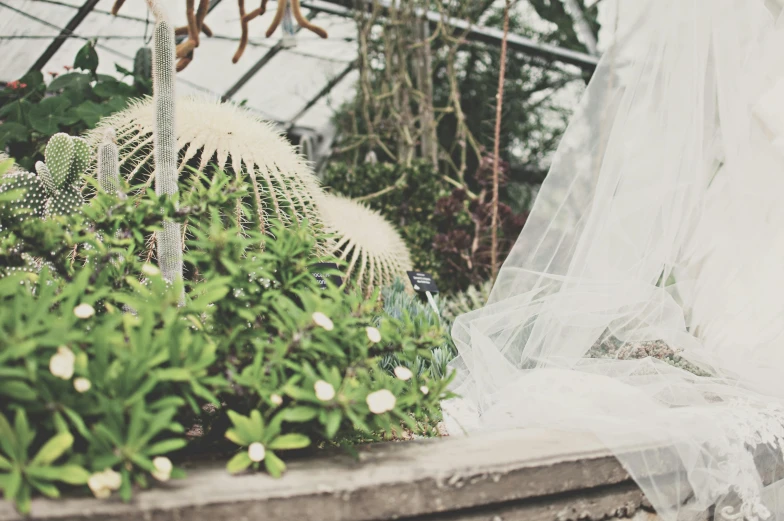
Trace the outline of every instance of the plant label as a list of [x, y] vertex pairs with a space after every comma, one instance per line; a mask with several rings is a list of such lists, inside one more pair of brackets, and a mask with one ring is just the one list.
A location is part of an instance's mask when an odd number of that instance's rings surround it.
[[432, 276], [429, 274], [423, 272], [409, 271], [407, 273], [414, 290], [419, 293], [426, 293], [437, 294], [439, 290]]
[[314, 270], [313, 275], [318, 282], [322, 290], [327, 290], [327, 279], [331, 280], [338, 288], [342, 285], [343, 281], [340, 275], [333, 273], [325, 276], [322, 271], [332, 270], [339, 271], [338, 265], [334, 263], [318, 263], [311, 268]]

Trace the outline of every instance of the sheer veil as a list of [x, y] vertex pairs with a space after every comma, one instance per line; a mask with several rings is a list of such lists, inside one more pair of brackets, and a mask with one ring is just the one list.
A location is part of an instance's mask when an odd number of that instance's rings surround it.
[[784, 203], [784, 22], [778, 22], [781, 6], [774, 0], [637, 0], [647, 4], [638, 22], [606, 52], [562, 141], [523, 232], [503, 266], [486, 307], [458, 318], [452, 331], [460, 355], [452, 364], [459, 374], [452, 389], [461, 397], [443, 404], [450, 434], [507, 428], [547, 427], [594, 433], [616, 454], [664, 520], [701, 519], [707, 511], [728, 519], [784, 519], [784, 489], [780, 480], [784, 445]]

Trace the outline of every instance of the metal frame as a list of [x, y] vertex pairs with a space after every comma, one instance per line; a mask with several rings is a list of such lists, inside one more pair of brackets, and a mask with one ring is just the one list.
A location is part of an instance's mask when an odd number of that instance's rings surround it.
[[28, 72], [32, 72], [41, 70], [61, 47], [67, 39], [73, 34], [75, 30], [99, 2], [101, 0], [86, 0], [84, 4], [79, 8], [77, 12], [61, 30], [58, 36], [54, 37], [52, 41], [31, 67]]
[[[223, 102], [229, 100], [268, 63], [280, 52], [286, 48], [281, 40], [270, 49], [252, 66], [230, 87], [222, 97]], [[309, 20], [313, 20], [317, 15], [316, 11], [312, 11], [305, 17]], [[301, 30], [301, 26], [297, 25], [295, 31], [296, 34]]]
[[323, 98], [329, 94], [335, 86], [336, 86], [347, 77], [350, 72], [357, 67], [359, 61], [355, 60], [348, 64], [346, 68], [328, 82], [321, 91], [308, 101], [302, 109], [294, 116], [290, 119], [287, 128], [287, 132], [290, 132], [294, 127], [297, 121]]
[[[576, 66], [588, 72], [593, 72], [599, 61], [598, 57], [538, 42], [516, 34], [509, 34], [508, 43], [510, 49], [529, 55]], [[503, 38], [503, 31], [471, 24], [463, 20], [452, 18], [444, 18], [438, 13], [431, 11], [421, 11], [417, 13], [433, 27], [443, 23], [457, 31], [466, 33], [466, 40], [480, 42], [492, 45], [500, 45]], [[30, 70], [41, 70], [68, 38], [77, 36], [74, 31], [93, 9], [100, 0], [86, 0], [74, 16], [53, 40], [44, 52], [36, 61]], [[310, 10], [307, 17], [312, 20], [318, 12], [353, 19], [355, 15], [354, 0], [301, 0], [302, 6]], [[229, 100], [278, 54], [286, 48], [281, 41], [271, 48], [232, 85], [222, 96], [223, 101]], [[302, 109], [285, 125], [289, 132], [294, 128], [295, 122], [323, 98], [349, 74], [358, 65], [355, 59], [340, 73], [329, 81], [317, 95], [306, 103]], [[385, 10], [391, 6], [390, 0], [376, 0]], [[223, 0], [211, 0], [208, 11], [212, 11]], [[374, 0], [362, 0], [367, 5], [371, 5]]]
[[[508, 34], [508, 48], [530, 55], [577, 66], [589, 72], [593, 72], [600, 61], [598, 57], [548, 44], [543, 44], [526, 37], [515, 34]], [[471, 24], [463, 20], [452, 18], [443, 18], [439, 13], [431, 11], [419, 11], [419, 15], [428, 21], [432, 28], [443, 23], [458, 31], [466, 32], [466, 39], [500, 46], [503, 38], [503, 31]], [[317, 12], [321, 12], [337, 16], [354, 18], [354, 10], [346, 6], [347, 0], [301, 0], [302, 6]], [[390, 0], [375, 0], [386, 9], [390, 7]], [[363, 0], [366, 4], [371, 5], [373, 0]]]

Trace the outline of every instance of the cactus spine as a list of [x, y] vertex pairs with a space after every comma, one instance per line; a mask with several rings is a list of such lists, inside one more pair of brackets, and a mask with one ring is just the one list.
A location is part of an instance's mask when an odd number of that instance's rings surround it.
[[101, 189], [106, 193], [122, 195], [120, 192], [119, 169], [119, 155], [118, 148], [115, 142], [115, 131], [111, 128], [107, 128], [103, 135], [103, 139], [98, 148], [98, 179]]
[[[148, 4], [155, 15], [156, 21], [154, 32], [153, 65], [153, 97], [155, 108], [154, 154], [155, 168], [155, 194], [173, 196], [178, 192], [177, 150], [175, 134], [175, 40], [174, 29], [156, 0], [148, 0]], [[164, 278], [170, 282], [182, 277], [182, 245], [181, 230], [178, 223], [164, 221], [163, 230], [158, 233], [157, 240], [159, 265]]]

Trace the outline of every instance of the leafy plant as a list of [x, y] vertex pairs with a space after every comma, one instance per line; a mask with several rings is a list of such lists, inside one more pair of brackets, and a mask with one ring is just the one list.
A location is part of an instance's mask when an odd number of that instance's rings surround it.
[[[0, 92], [0, 150], [6, 150], [24, 170], [32, 171], [35, 163], [43, 159], [44, 149], [49, 138], [60, 131], [76, 136], [95, 126], [100, 119], [126, 107], [130, 99], [137, 98], [150, 93], [150, 80], [116, 65], [119, 78], [97, 73], [98, 57], [92, 42], [88, 42], [77, 54], [73, 68], [69, 68], [63, 73], [49, 73], [55, 78], [47, 85], [44, 80], [44, 75], [38, 71], [30, 72], [17, 81], [11, 82]], [[130, 77], [134, 79], [133, 84], [128, 84], [124, 80]]]
[[66, 431], [55, 434], [42, 445], [34, 455], [30, 456], [30, 449], [36, 438], [36, 432], [31, 428], [24, 409], [17, 409], [13, 427], [4, 415], [0, 413], [0, 480], [0, 486], [3, 490], [7, 501], [14, 502], [22, 514], [29, 514], [32, 491], [35, 490], [51, 498], [60, 497], [59, 489], [53, 483], [58, 482], [74, 485], [82, 485], [87, 483], [89, 474], [84, 468], [76, 464], [56, 464], [73, 445], [74, 437]]
[[[491, 191], [489, 187], [491, 159], [485, 158], [480, 169], [471, 176], [479, 188], [476, 194], [456, 187], [437, 174], [429, 164], [420, 162], [404, 167], [389, 163], [367, 163], [354, 167], [344, 163], [332, 163], [325, 172], [324, 183], [336, 191], [361, 200], [399, 227], [401, 235], [409, 248], [414, 268], [434, 274], [442, 292], [450, 294], [462, 291], [472, 285], [480, 284], [490, 278]], [[505, 257], [525, 224], [526, 213], [516, 213], [508, 204], [500, 203], [499, 208], [500, 217], [498, 222], [501, 258]], [[508, 165], [504, 165], [504, 173], [508, 173]], [[506, 191], [501, 191], [506, 200]]]
[[[233, 211], [246, 196], [249, 188], [219, 171], [211, 178], [195, 175], [178, 202], [150, 191], [124, 198], [98, 190], [81, 213], [13, 223], [0, 236], [0, 264], [8, 265], [24, 255], [42, 259], [43, 267], [35, 272], [13, 273], [0, 280], [0, 414], [7, 416], [21, 410], [40, 435], [26, 438], [26, 454], [35, 455], [53, 438], [65, 432], [73, 438], [67, 453], [45, 464], [51, 466], [79, 465], [84, 470], [75, 486], [86, 486], [99, 498], [116, 492], [127, 501], [135, 489], [182, 475], [176, 463], [196, 452], [226, 454], [231, 472], [247, 469], [264, 460], [266, 470], [276, 476], [285, 469], [285, 451], [316, 450], [325, 445], [340, 445], [399, 431], [403, 425], [416, 432], [428, 429], [427, 419], [436, 417], [449, 380], [426, 373], [398, 376], [378, 368], [382, 358], [393, 353], [403, 366], [411, 366], [444, 342], [441, 329], [385, 313], [376, 295], [369, 298], [331, 286], [323, 291], [312, 274], [314, 262], [329, 260], [316, 256], [318, 239], [309, 228], [275, 223], [272, 237], [234, 226]], [[187, 228], [184, 279], [169, 284], [141, 252], [165, 219]], [[23, 510], [30, 496], [3, 477], [0, 486]], [[29, 492], [42, 483], [50, 495], [63, 492], [53, 477], [27, 482]], [[3, 447], [4, 457], [14, 469], [35, 457], [11, 457]]]

